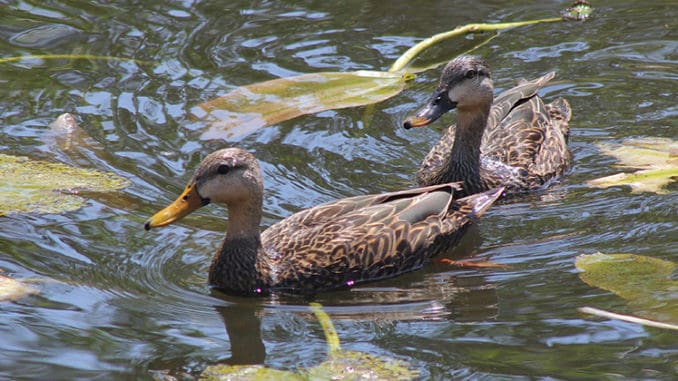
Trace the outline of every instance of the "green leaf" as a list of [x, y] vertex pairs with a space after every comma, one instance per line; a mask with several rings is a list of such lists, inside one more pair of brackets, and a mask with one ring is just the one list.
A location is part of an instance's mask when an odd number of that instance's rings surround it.
[[300, 369], [298, 373], [296, 372], [268, 368], [262, 365], [224, 365], [224, 364], [209, 366], [204, 370], [200, 377], [200, 381], [251, 380], [369, 380], [409, 380], [414, 379], [420, 374], [407, 368], [404, 362], [394, 360], [386, 361], [378, 357], [361, 352], [342, 350], [338, 350], [331, 353], [327, 360], [314, 367], [306, 369]]
[[360, 106], [375, 103], [397, 95], [404, 87], [406, 80], [410, 78], [409, 74], [372, 71], [357, 71], [348, 73], [334, 72], [308, 74], [287, 78], [282, 78], [241, 87], [233, 90], [221, 97], [201, 104], [191, 111], [195, 118], [207, 121], [209, 128], [202, 134], [201, 139], [229, 139], [245, 135], [259, 128], [274, 124], [300, 116], [326, 110]]
[[326, 380], [410, 380], [418, 377], [419, 373], [408, 368], [407, 363], [398, 360], [390, 359], [385, 359], [360, 352], [344, 350], [338, 350], [333, 352], [329, 355], [327, 360], [315, 367], [310, 368], [306, 371], [307, 379], [315, 380], [319, 379]]
[[621, 173], [589, 181], [589, 185], [596, 187], [604, 188], [613, 186], [626, 185], [630, 186], [633, 192], [651, 192], [659, 194], [665, 194], [669, 193], [664, 187], [678, 177], [678, 167], [674, 168], [666, 168], [637, 171], [631, 174], [625, 173]]
[[329, 352], [332, 353], [336, 351], [340, 350], [340, 341], [336, 330], [329, 316], [323, 309], [321, 303], [311, 302], [310, 307], [316, 317], [321, 325], [323, 329], [327, 343]]
[[582, 271], [579, 275], [582, 280], [589, 285], [610, 291], [627, 300], [631, 309], [638, 315], [663, 322], [678, 323], [678, 280], [673, 279], [678, 267], [675, 263], [650, 257], [631, 254], [607, 254], [598, 253], [590, 255], [580, 255], [576, 260], [575, 264], [576, 268]]
[[113, 174], [71, 167], [63, 164], [29, 160], [28, 158], [0, 154], [0, 178], [4, 179], [0, 187], [0, 216], [12, 213], [57, 213], [79, 209], [86, 201], [79, 193], [85, 191], [103, 192], [120, 189], [130, 185], [129, 181]]
[[13, 301], [21, 298], [25, 296], [38, 293], [38, 290], [30, 286], [23, 283], [7, 277], [0, 275], [0, 301]]
[[228, 365], [221, 364], [217, 365], [209, 366], [201, 373], [199, 380], [204, 381], [228, 381], [232, 380], [249, 381], [262, 381], [275, 380], [288, 381], [305, 380], [308, 379], [299, 374], [294, 372], [267, 368], [262, 365]]
[[624, 166], [635, 168], [644, 169], [675, 166], [678, 165], [678, 142], [666, 138], [650, 137], [639, 139], [628, 139], [624, 141], [622, 145], [598, 144], [602, 152], [608, 155], [616, 157]]
[[621, 163], [622, 167], [642, 169], [633, 173], [621, 173], [589, 181], [587, 185], [601, 188], [622, 185], [627, 185], [631, 187], [633, 192], [652, 192], [662, 194], [669, 193], [664, 187], [678, 178], [678, 143], [670, 139], [654, 138], [625, 140], [622, 145], [599, 144], [599, 147], [603, 153], [617, 158]]

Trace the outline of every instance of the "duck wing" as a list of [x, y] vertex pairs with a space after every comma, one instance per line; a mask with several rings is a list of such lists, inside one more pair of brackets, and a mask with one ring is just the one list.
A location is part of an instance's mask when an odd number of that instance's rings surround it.
[[282, 236], [289, 231], [292, 226], [294, 230], [309, 229], [319, 226], [350, 214], [354, 212], [363, 210], [371, 206], [385, 204], [393, 200], [400, 199], [409, 199], [430, 191], [437, 190], [442, 186], [449, 188], [451, 192], [457, 191], [461, 190], [461, 183], [450, 183], [439, 186], [437, 185], [432, 186], [386, 193], [357, 196], [336, 200], [307, 209], [300, 211], [273, 225], [267, 229], [262, 233], [262, 237], [265, 235], [272, 237]]
[[554, 176], [562, 174], [569, 166], [572, 160], [572, 155], [567, 146], [569, 138], [569, 122], [571, 115], [571, 109], [569, 104], [564, 98], [558, 98], [549, 104], [545, 105], [550, 118], [550, 128], [546, 129], [544, 140], [530, 170], [534, 175], [540, 178], [542, 183], [543, 182]]
[[500, 195], [503, 189], [495, 190], [455, 200], [453, 195], [459, 188], [458, 182], [378, 195], [354, 197], [318, 206], [296, 214], [271, 227], [262, 234], [262, 245], [272, 269], [273, 289], [299, 289], [320, 290], [349, 285], [364, 281], [389, 277], [421, 267], [429, 257], [455, 245], [468, 226], [486, 211]]
[[546, 131], [549, 127], [550, 121], [549, 115], [543, 102], [536, 92], [547, 83], [556, 75], [553, 71], [532, 81], [523, 81], [517, 86], [504, 92], [497, 97], [490, 112], [486, 129], [481, 144], [481, 154], [511, 166], [528, 168], [534, 161], [536, 156], [545, 140]]
[[481, 145], [481, 152], [487, 158], [517, 169], [522, 168], [528, 171], [525, 180], [529, 187], [539, 186], [552, 177], [562, 174], [571, 162], [571, 154], [567, 147], [571, 109], [566, 99], [558, 98], [548, 105], [536, 94], [538, 90], [554, 77], [553, 71], [533, 81], [525, 82], [514, 88], [501, 94], [493, 106], [486, 130]]

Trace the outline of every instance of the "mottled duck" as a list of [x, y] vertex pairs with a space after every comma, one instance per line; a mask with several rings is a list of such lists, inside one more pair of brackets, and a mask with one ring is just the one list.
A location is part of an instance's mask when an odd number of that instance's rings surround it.
[[406, 129], [430, 124], [452, 108], [457, 110], [457, 125], [451, 125], [425, 158], [416, 176], [417, 183], [422, 187], [456, 181], [464, 181], [460, 196], [472, 194], [501, 186], [506, 187], [506, 194], [523, 193], [542, 188], [565, 172], [571, 161], [571, 154], [567, 146], [571, 110], [567, 101], [559, 98], [546, 105], [536, 92], [554, 77], [553, 71], [532, 81], [521, 81], [517, 86], [502, 93], [493, 101], [493, 86], [488, 65], [483, 59], [475, 56], [460, 56], [449, 62], [444, 68], [439, 84], [425, 105], [403, 123]]
[[489, 208], [502, 192], [502, 188], [459, 199], [453, 197], [460, 187], [456, 182], [383, 194], [367, 195], [341, 199], [298, 212], [261, 232], [259, 227], [262, 215], [263, 183], [257, 159], [241, 148], [227, 148], [212, 153], [205, 157], [183, 192], [174, 202], [150, 218], [145, 224], [145, 230], [173, 223], [200, 207], [212, 202], [226, 205], [228, 212], [228, 224], [225, 237], [211, 264], [208, 280], [210, 285], [228, 292], [247, 295], [260, 295], [272, 292], [295, 293], [312, 293], [390, 277], [420, 268], [430, 257], [455, 245], [468, 227]]

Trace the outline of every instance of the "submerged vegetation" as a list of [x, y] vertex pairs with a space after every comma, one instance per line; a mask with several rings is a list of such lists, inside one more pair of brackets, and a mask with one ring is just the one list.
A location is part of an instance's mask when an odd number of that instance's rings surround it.
[[27, 158], [0, 154], [0, 176], [3, 180], [0, 195], [0, 216], [12, 213], [57, 213], [75, 210], [84, 205], [86, 200], [81, 193], [85, 192], [103, 192], [121, 189], [129, 185], [130, 181], [111, 173], [72, 167], [65, 164], [31, 160]]
[[201, 375], [201, 381], [247, 380], [268, 380], [272, 379], [281, 380], [408, 380], [416, 378], [420, 373], [408, 368], [408, 364], [398, 360], [381, 358], [366, 353], [341, 349], [338, 335], [330, 318], [318, 303], [311, 303], [310, 307], [323, 329], [328, 348], [328, 354], [327, 359], [318, 365], [310, 368], [299, 369], [295, 372], [268, 368], [261, 365], [216, 365], [207, 367]]
[[678, 266], [673, 262], [650, 257], [631, 254], [607, 254], [597, 253], [589, 255], [582, 255], [577, 258], [575, 264], [576, 268], [581, 271], [579, 275], [582, 280], [589, 285], [610, 291], [627, 301], [630, 309], [636, 314], [646, 318], [668, 323], [678, 324], [678, 280], [673, 278]]

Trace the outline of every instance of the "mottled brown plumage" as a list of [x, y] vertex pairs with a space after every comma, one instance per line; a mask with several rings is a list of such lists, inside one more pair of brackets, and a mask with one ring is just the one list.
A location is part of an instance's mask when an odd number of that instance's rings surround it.
[[146, 222], [145, 229], [170, 224], [209, 202], [225, 204], [229, 212], [229, 222], [225, 238], [212, 263], [209, 275], [209, 284], [230, 292], [249, 295], [266, 294], [272, 291], [308, 293], [353, 285], [362, 282], [390, 277], [419, 268], [432, 256], [455, 245], [468, 226], [485, 212], [501, 193], [503, 188], [456, 200], [452, 197], [458, 189], [458, 184], [452, 183], [390, 193], [352, 197], [335, 201], [298, 212], [260, 233], [259, 226], [261, 220], [263, 187], [258, 163], [253, 155], [239, 148], [228, 148], [212, 153], [205, 158], [185, 190], [174, 203], [157, 213]]
[[505, 185], [507, 194], [522, 193], [541, 188], [551, 180], [563, 174], [571, 162], [571, 154], [567, 147], [571, 109], [566, 100], [559, 98], [549, 104], [544, 104], [536, 92], [556, 75], [552, 72], [532, 81], [523, 81], [517, 86], [502, 93], [493, 101], [493, 88], [488, 65], [481, 58], [473, 56], [460, 56], [448, 63], [443, 71], [439, 85], [425, 106], [404, 122], [405, 128], [423, 126], [431, 123], [447, 111], [456, 108], [458, 113], [456, 126], [452, 124], [425, 158], [416, 176], [417, 183], [422, 186], [457, 181], [464, 181], [463, 189], [460, 195], [472, 194]]

